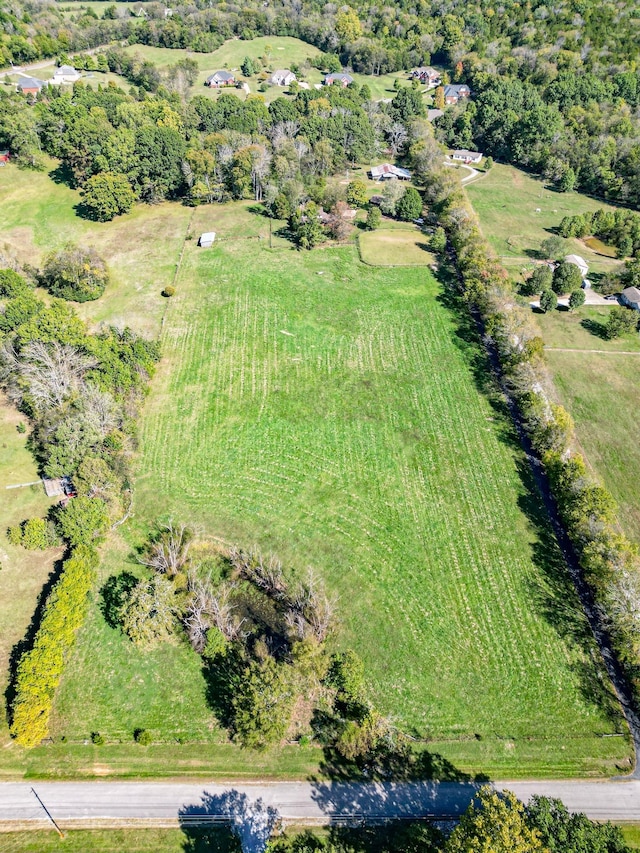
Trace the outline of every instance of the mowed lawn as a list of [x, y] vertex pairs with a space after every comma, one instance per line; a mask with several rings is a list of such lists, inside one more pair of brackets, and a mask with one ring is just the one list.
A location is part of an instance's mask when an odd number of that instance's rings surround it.
[[[227, 69], [237, 72], [237, 79], [245, 80], [240, 68], [245, 57], [255, 60], [268, 55], [268, 63], [265, 70], [287, 68], [294, 64], [300, 65], [320, 54], [319, 49], [296, 38], [281, 36], [263, 36], [250, 40], [230, 39], [217, 50], [211, 53], [196, 53], [190, 50], [163, 48], [137, 44], [126, 48], [128, 53], [137, 55], [156, 64], [159, 68], [164, 69], [187, 57], [196, 61], [201, 72], [192, 90], [193, 94], [206, 94], [216, 98], [220, 92], [231, 92], [243, 98], [246, 96], [244, 91], [233, 88], [213, 90], [204, 87], [204, 82], [208, 76], [218, 70]], [[360, 87], [365, 84], [370, 88], [373, 99], [390, 98], [395, 94], [394, 84], [396, 80], [408, 86], [408, 71], [401, 71], [378, 76], [356, 73], [351, 74]], [[257, 91], [261, 81], [257, 75], [246, 79], [252, 93], [261, 94], [268, 103], [288, 90], [282, 87], [271, 86], [263, 93]], [[322, 83], [325, 74], [311, 67], [300, 79], [312, 86]]]
[[[621, 726], [607, 719], [593, 692], [598, 682], [578, 603], [556, 572], [557, 554], [536, 518], [540, 507], [528, 494], [517, 470], [522, 463], [509, 427], [476, 388], [471, 363], [481, 358], [475, 346], [457, 338], [455, 318], [439, 301], [440, 287], [425, 269], [375, 270], [361, 265], [353, 248], [321, 250], [308, 254], [266, 249], [266, 240], [229, 240], [204, 251], [189, 242], [163, 333], [164, 358], [143, 418], [136, 492], [136, 524], [143, 526], [168, 515], [199, 525], [209, 535], [274, 552], [298, 571], [312, 565], [339, 599], [338, 647], [352, 646], [364, 657], [372, 699], [403, 727], [436, 739], [485, 738], [484, 761], [496, 764], [527, 738], [555, 743], [561, 762], [588, 753], [620, 758], [628, 753], [624, 740], [593, 737]], [[227, 212], [238, 219], [238, 206], [196, 212], [195, 230], [211, 220], [223, 231]], [[85, 671], [86, 701], [91, 704], [95, 692]]]
[[[497, 253], [510, 265], [530, 263], [541, 244], [559, 225], [563, 217], [595, 211], [600, 208], [611, 210], [615, 209], [606, 203], [575, 192], [561, 193], [551, 189], [546, 182], [508, 165], [494, 164], [490, 171], [467, 187], [466, 192], [479, 217], [484, 235]], [[620, 263], [616, 260], [595, 252], [581, 240], [567, 239], [567, 253], [576, 253], [584, 257], [593, 272], [600, 273], [608, 272]]]
[[611, 492], [619, 504], [619, 518], [624, 531], [640, 544], [640, 449], [636, 440], [638, 432], [638, 402], [640, 398], [640, 354], [636, 343], [634, 355], [581, 353], [549, 351], [547, 357], [560, 398], [574, 417], [579, 442], [597, 476]]
[[358, 240], [360, 255], [364, 263], [373, 266], [425, 266], [434, 263], [435, 257], [429, 250], [428, 239], [417, 227], [405, 229], [380, 229], [373, 231], [365, 231], [359, 235]]

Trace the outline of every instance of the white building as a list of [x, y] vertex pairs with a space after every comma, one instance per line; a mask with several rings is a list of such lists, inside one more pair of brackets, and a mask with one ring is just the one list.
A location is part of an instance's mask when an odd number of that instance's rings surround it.
[[460, 161], [467, 163], [478, 163], [482, 160], [483, 154], [479, 152], [475, 152], [464, 149], [453, 151], [451, 157], [453, 160]]
[[273, 72], [269, 79], [269, 83], [272, 85], [283, 86], [289, 86], [292, 82], [296, 80], [296, 75], [291, 71], [287, 69], [281, 69]]
[[51, 82], [55, 84], [72, 84], [80, 80], [81, 76], [80, 72], [73, 67], [68, 65], [62, 65], [56, 69]]
[[571, 254], [565, 257], [565, 262], [570, 263], [578, 267], [580, 271], [582, 278], [585, 279], [588, 273], [589, 269], [587, 262], [580, 256], [573, 254]]
[[215, 240], [216, 234], [215, 232], [203, 232], [198, 241], [198, 246], [205, 248], [208, 248], [212, 246]]

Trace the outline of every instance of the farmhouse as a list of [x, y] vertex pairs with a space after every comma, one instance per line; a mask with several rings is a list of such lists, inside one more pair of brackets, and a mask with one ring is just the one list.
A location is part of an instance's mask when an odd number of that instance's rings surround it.
[[565, 257], [565, 261], [574, 265], [577, 266], [580, 270], [581, 275], [583, 279], [587, 276], [589, 269], [587, 262], [580, 256], [573, 254], [571, 254]]
[[198, 241], [198, 246], [205, 248], [208, 248], [212, 246], [215, 240], [216, 234], [215, 232], [203, 232]]
[[377, 181], [391, 180], [395, 179], [406, 180], [411, 180], [411, 173], [407, 170], [388, 163], [385, 163], [378, 166], [372, 167], [369, 172], [371, 179]]
[[35, 95], [39, 93], [45, 85], [45, 82], [36, 78], [24, 77], [18, 82], [17, 87], [18, 92], [23, 93], [21, 94]]
[[464, 149], [453, 151], [451, 156], [453, 160], [462, 161], [465, 163], [479, 163], [482, 159], [483, 153], [471, 151]]
[[354, 82], [354, 78], [349, 74], [344, 72], [332, 73], [325, 76], [323, 83], [328, 86], [336, 83], [346, 87]]
[[460, 99], [470, 97], [471, 91], [467, 85], [463, 84], [449, 84], [444, 87], [444, 91], [445, 103], [448, 105], [456, 104]]
[[441, 75], [437, 70], [431, 67], [422, 67], [414, 69], [411, 73], [411, 78], [419, 80], [421, 83], [433, 86], [434, 85], [439, 85], [441, 81]]
[[211, 88], [217, 88], [235, 85], [235, 77], [232, 73], [222, 70], [220, 70], [206, 78], [205, 85]]
[[282, 70], [275, 70], [268, 80], [271, 85], [282, 86], [287, 86], [296, 80], [296, 75], [291, 71], [287, 69]]
[[71, 84], [76, 82], [81, 78], [81, 74], [74, 67], [67, 65], [62, 65], [56, 69], [51, 82], [54, 84], [61, 84], [59, 83]]
[[627, 306], [637, 311], [640, 311], [640, 289], [633, 286], [630, 286], [623, 290], [619, 300]]

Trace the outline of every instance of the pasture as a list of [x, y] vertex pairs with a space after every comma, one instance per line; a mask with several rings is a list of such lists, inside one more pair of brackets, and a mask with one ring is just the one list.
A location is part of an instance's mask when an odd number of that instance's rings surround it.
[[409, 227], [405, 229], [379, 229], [375, 231], [363, 232], [359, 234], [358, 239], [360, 255], [363, 262], [372, 266], [424, 266], [434, 264], [435, 256], [429, 251], [428, 239], [417, 227]]
[[[541, 242], [550, 236], [559, 225], [563, 217], [595, 210], [599, 208], [614, 209], [606, 203], [575, 192], [561, 193], [549, 187], [545, 182], [511, 166], [496, 164], [480, 179], [470, 184], [465, 191], [478, 215], [484, 235], [495, 251], [509, 267], [529, 265], [533, 259], [537, 257]], [[605, 273], [614, 268], [620, 262], [595, 251], [582, 240], [566, 239], [566, 253], [576, 253], [584, 257], [593, 273]]]
[[[299, 253], [275, 233], [270, 250], [269, 222], [245, 202], [189, 210], [174, 204], [142, 207], [112, 224], [89, 223], [76, 217], [77, 193], [47, 178], [8, 167], [0, 172], [0, 225], [12, 253], [37, 260], [45, 249], [71, 239], [92, 242], [114, 269], [115, 282], [100, 301], [82, 306], [90, 321], [124, 316], [133, 327], [156, 334], [162, 315], [163, 358], [143, 415], [132, 521], [103, 548], [102, 576], [137, 565], [133, 551], [159, 516], [189, 520], [209, 535], [274, 552], [299, 572], [312, 565], [338, 599], [339, 621], [335, 647], [353, 646], [364, 659], [371, 698], [384, 713], [463, 769], [516, 776], [612, 772], [626, 765], [630, 750], [624, 737], [602, 738], [624, 727], [600, 681], [592, 643], [578, 604], [564, 576], [542, 509], [534, 495], [508, 419], [480, 390], [488, 373], [481, 350], [426, 268], [374, 269], [360, 263], [354, 246]], [[65, 776], [105, 774], [307, 775], [323, 757], [317, 748], [292, 746], [258, 757], [229, 745], [208, 708], [199, 659], [180, 639], [148, 655], [133, 649], [119, 632], [105, 625], [97, 596], [57, 694], [52, 731], [55, 743], [26, 754], [14, 745], [3, 751], [0, 772]], [[1, 629], [22, 637], [53, 556], [36, 555], [21, 625], [7, 603]], [[212, 250], [200, 250], [192, 237], [212, 228], [220, 235]], [[156, 743], [144, 749], [131, 741], [137, 726], [151, 729]], [[182, 251], [175, 298], [162, 301], [158, 291], [172, 281]], [[17, 576], [1, 573], [5, 601], [10, 602]], [[86, 742], [91, 731], [100, 731], [108, 741], [102, 748]], [[32, 554], [15, 555], [28, 568]]]

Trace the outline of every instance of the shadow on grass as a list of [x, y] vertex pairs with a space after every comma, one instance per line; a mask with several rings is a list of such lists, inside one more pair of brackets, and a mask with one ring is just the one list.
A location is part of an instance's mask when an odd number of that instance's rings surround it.
[[602, 340], [607, 340], [606, 329], [605, 324], [585, 317], [580, 323], [583, 328], [591, 334]]
[[55, 561], [52, 569], [40, 592], [32, 618], [23, 638], [12, 647], [9, 660], [9, 674], [8, 683], [4, 693], [6, 717], [8, 724], [12, 724], [12, 709], [16, 694], [16, 683], [18, 668], [22, 656], [32, 648], [35, 637], [40, 626], [48, 598], [54, 586], [60, 577], [66, 556], [64, 555]]

